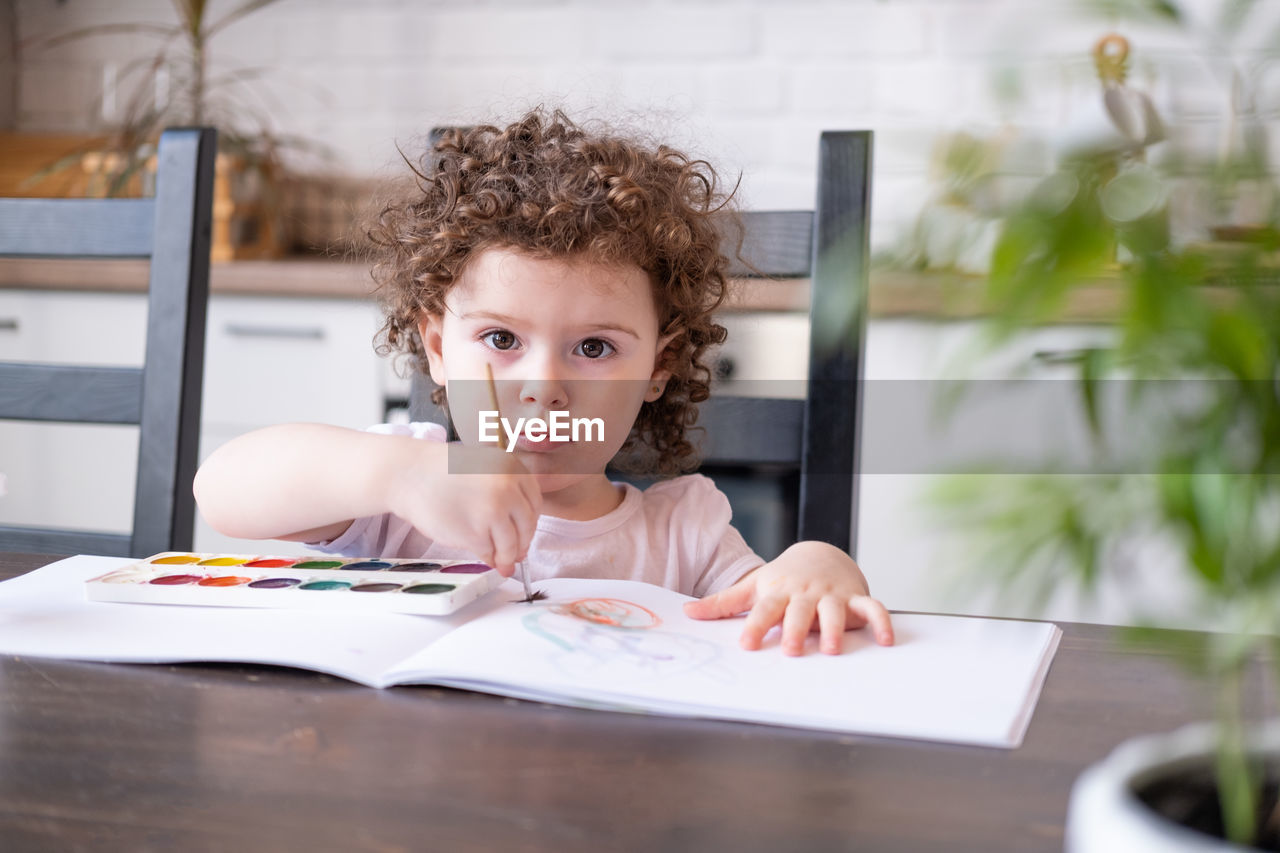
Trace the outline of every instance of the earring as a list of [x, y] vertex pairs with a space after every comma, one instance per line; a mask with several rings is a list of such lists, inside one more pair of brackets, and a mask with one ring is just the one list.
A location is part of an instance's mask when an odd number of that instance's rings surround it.
[[651, 393], [655, 394], [659, 394], [662, 390], [660, 384], [654, 383], [651, 387]]

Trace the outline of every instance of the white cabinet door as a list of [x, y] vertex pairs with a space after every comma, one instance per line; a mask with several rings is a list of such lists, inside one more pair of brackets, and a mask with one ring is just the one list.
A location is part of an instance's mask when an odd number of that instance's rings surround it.
[[203, 423], [221, 430], [253, 428], [282, 422], [309, 421], [364, 428], [381, 417], [382, 376], [372, 341], [380, 323], [372, 304], [343, 300], [218, 297], [211, 302], [208, 321]]
[[[231, 436], [283, 421], [317, 421], [362, 428], [382, 419], [383, 368], [372, 347], [379, 323], [375, 307], [369, 302], [351, 300], [230, 297], [214, 295], [209, 308], [202, 420], [201, 459]], [[45, 525], [125, 532], [131, 528], [138, 431], [137, 427], [0, 422], [0, 472], [6, 475], [7, 495], [0, 497], [0, 523]], [[145, 294], [0, 290], [0, 360], [140, 366], [144, 357], [147, 308]], [[196, 546], [211, 550], [293, 553], [297, 546], [227, 541], [198, 523]]]
[[147, 306], [145, 294], [135, 293], [100, 293], [0, 290], [0, 359], [7, 361], [24, 361], [102, 365], [138, 366], [144, 359]]
[[[6, 476], [7, 493], [0, 498], [0, 523], [68, 527], [124, 533], [131, 529], [138, 430], [135, 426], [56, 424], [0, 421], [0, 472]], [[0, 360], [134, 366], [143, 362], [147, 305], [143, 294], [45, 292], [0, 290]]]

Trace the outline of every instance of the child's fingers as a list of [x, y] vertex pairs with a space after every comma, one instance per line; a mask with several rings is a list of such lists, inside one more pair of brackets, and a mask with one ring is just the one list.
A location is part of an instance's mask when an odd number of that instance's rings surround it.
[[894, 644], [894, 635], [889, 612], [879, 601], [869, 596], [861, 595], [855, 595], [848, 600], [848, 609], [861, 619], [855, 626], [859, 624], [868, 624], [872, 627], [877, 643], [886, 646]]
[[765, 633], [782, 619], [786, 607], [787, 599], [782, 597], [772, 596], [757, 602], [748, 615], [740, 639], [741, 647], [748, 650], [755, 650], [760, 648]]
[[514, 566], [503, 566], [497, 555], [497, 550], [491, 538], [481, 533], [474, 546], [469, 548], [476, 556], [478, 561], [495, 569], [504, 577], [510, 577], [514, 570]]
[[754, 584], [748, 579], [744, 579], [728, 589], [692, 602], [687, 602], [684, 606], [685, 614], [696, 619], [715, 619], [735, 616], [751, 608], [754, 595]]
[[530, 508], [535, 521], [541, 510], [542, 498], [542, 493], [536, 477], [530, 474], [526, 474], [518, 478], [520, 490]]
[[489, 533], [493, 548], [493, 562], [489, 563], [502, 574], [509, 577], [514, 571], [515, 563], [520, 555], [520, 536], [515, 522], [511, 517], [495, 519], [490, 528]]
[[516, 559], [524, 559], [527, 554], [536, 533], [539, 515], [539, 505], [523, 501], [520, 506], [516, 507], [511, 516], [516, 529], [518, 544]]
[[844, 602], [835, 596], [826, 595], [817, 603], [817, 612], [820, 629], [820, 648], [823, 653], [836, 655], [841, 653], [843, 636], [846, 627], [847, 608]]
[[787, 605], [783, 618], [781, 644], [783, 652], [788, 655], [797, 656], [803, 654], [805, 641], [814, 623], [816, 602], [812, 598], [800, 597], [792, 597]]

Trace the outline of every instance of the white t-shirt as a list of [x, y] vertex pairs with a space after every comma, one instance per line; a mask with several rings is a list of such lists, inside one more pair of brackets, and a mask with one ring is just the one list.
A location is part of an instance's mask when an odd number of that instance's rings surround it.
[[[561, 577], [637, 580], [699, 597], [724, 590], [765, 561], [753, 552], [732, 524], [729, 501], [707, 476], [693, 474], [662, 481], [642, 491], [629, 484], [614, 484], [625, 493], [620, 505], [604, 517], [583, 521], [540, 515], [525, 567], [531, 580]], [[438, 544], [393, 514], [356, 519], [342, 535], [328, 543], [310, 543], [323, 551], [349, 556], [430, 559], [475, 559], [475, 555]], [[434, 423], [380, 424], [369, 431], [439, 441], [447, 440], [446, 428]]]

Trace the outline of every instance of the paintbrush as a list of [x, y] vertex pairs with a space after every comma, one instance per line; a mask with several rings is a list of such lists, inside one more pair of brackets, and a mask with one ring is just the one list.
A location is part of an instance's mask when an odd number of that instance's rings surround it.
[[[491, 366], [486, 363], [486, 370], [490, 400], [492, 408], [497, 414], [499, 425], [497, 432], [498, 447], [505, 452], [508, 446], [502, 419], [495, 382]], [[522, 561], [517, 561], [515, 570], [520, 574], [523, 585], [525, 596], [522, 602], [531, 603], [543, 597], [542, 593], [535, 593], [531, 588], [526, 567]]]

